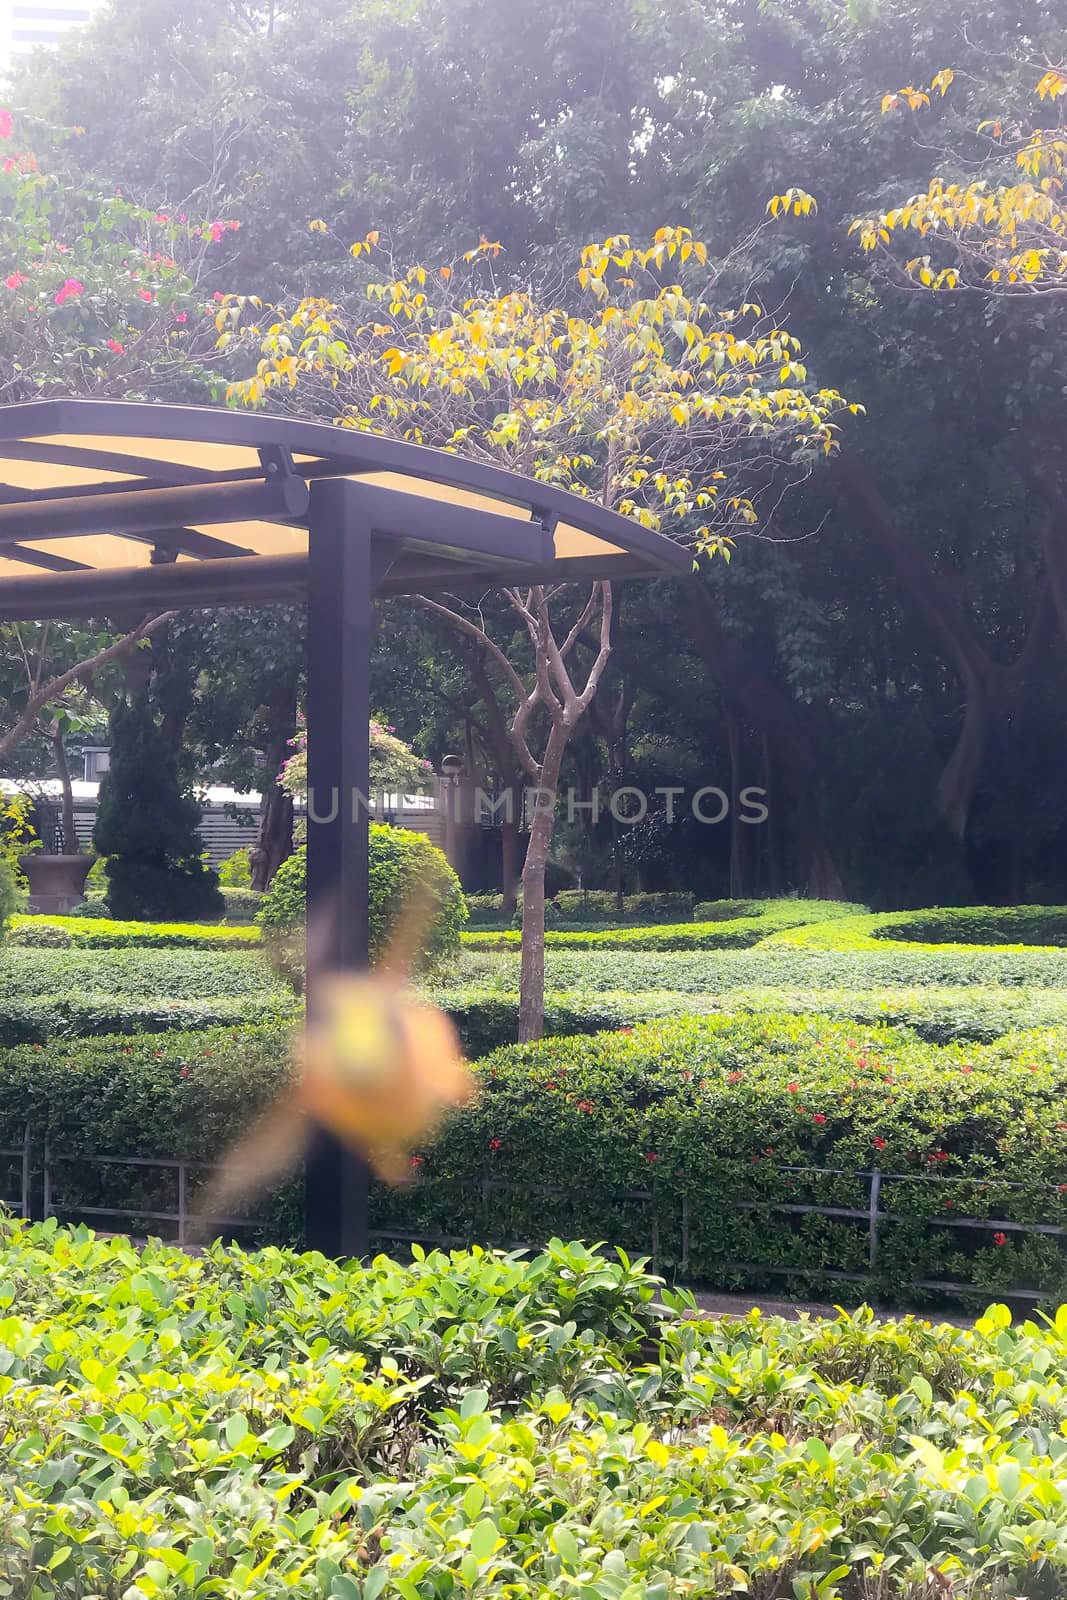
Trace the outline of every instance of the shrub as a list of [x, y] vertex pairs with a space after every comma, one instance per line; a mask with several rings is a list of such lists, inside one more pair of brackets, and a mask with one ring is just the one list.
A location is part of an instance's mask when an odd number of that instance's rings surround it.
[[263, 899], [262, 894], [249, 888], [235, 887], [227, 887], [222, 890], [225, 920], [229, 922], [253, 922], [262, 905]]
[[[397, 914], [416, 888], [429, 894], [437, 909], [422, 942], [422, 957], [431, 963], [456, 954], [467, 911], [459, 881], [443, 854], [424, 834], [377, 824], [370, 825], [369, 893], [368, 926], [372, 960], [378, 959], [384, 951]], [[301, 848], [282, 864], [265, 896], [256, 922], [269, 938], [282, 941], [303, 927], [306, 914], [306, 847]]]
[[220, 926], [196, 923], [148, 923], [137, 921], [118, 921], [93, 915], [88, 917], [17, 916], [13, 920], [10, 943], [14, 945], [49, 944], [62, 942], [62, 935], [67, 935], [70, 945], [77, 947], [112, 948], [126, 947], [208, 949], [229, 945], [259, 944], [259, 929], [249, 926]]
[[[1057, 1296], [1067, 1289], [1067, 1262], [1054, 1228], [1067, 1226], [1067, 1033], [1057, 1029], [1013, 1036], [988, 1046], [929, 1046], [903, 1030], [769, 1014], [671, 1019], [633, 1029], [499, 1050], [478, 1064], [483, 1090], [479, 1104], [456, 1115], [418, 1158], [419, 1186], [408, 1191], [372, 1193], [374, 1225], [386, 1239], [439, 1236], [504, 1244], [547, 1237], [565, 1219], [568, 1232], [655, 1251], [664, 1268], [688, 1281], [901, 1301], [980, 1294]], [[68, 1156], [108, 1153], [213, 1160], [282, 1088], [288, 1073], [288, 1028], [264, 1026], [192, 1034], [54, 1042], [47, 1049], [10, 1049], [0, 1069], [0, 1143], [18, 1143], [26, 1123]], [[72, 1167], [62, 1183], [68, 1206], [124, 1203], [157, 1210], [161, 1174]], [[870, 1172], [883, 1173], [878, 1258], [870, 1260]], [[270, 1212], [275, 1237], [294, 1227], [292, 1191]]]
[[12, 918], [22, 903], [23, 897], [18, 884], [13, 864], [0, 854], [0, 941], [5, 936]]
[[[0, 1238], [0, 1278], [5, 1294], [5, 1434], [12, 1513], [0, 1527], [0, 1568], [12, 1593], [70, 1600], [89, 1595], [285, 1595], [294, 1600], [401, 1600], [460, 1593], [665, 1599], [675, 1594], [904, 1600], [949, 1593], [1048, 1600], [1063, 1593], [1066, 1566], [1058, 1492], [1064, 1407], [1059, 1373], [1067, 1318], [1012, 1327], [1009, 1311], [997, 1304], [972, 1328], [879, 1322], [869, 1315], [793, 1323], [762, 1316], [714, 1322], [656, 1315], [663, 1287], [637, 1264], [556, 1239], [536, 1257], [498, 1257], [476, 1250], [341, 1265], [314, 1255], [213, 1249], [198, 1258], [154, 1242], [142, 1249], [77, 1230], [5, 1227]], [[674, 1314], [691, 1310], [681, 1297], [665, 1296]]]
[[78, 918], [90, 918], [98, 920], [112, 920], [110, 910], [103, 896], [91, 896], [74, 908], [72, 915]]
[[[594, 992], [625, 990], [633, 992], [668, 988], [683, 994], [712, 994], [782, 985], [798, 990], [847, 989], [869, 991], [881, 987], [910, 990], [928, 986], [1008, 986], [1020, 990], [1067, 988], [1067, 950], [913, 945], [873, 940], [861, 950], [801, 947], [777, 937], [748, 949], [650, 951], [602, 944], [587, 949], [549, 941], [546, 952], [546, 979], [549, 989]], [[509, 990], [518, 989], [519, 942], [478, 941], [478, 949], [465, 936], [463, 953], [454, 973], [459, 984]]]
[[1067, 945], [1067, 908], [1022, 906], [1018, 907], [951, 907], [876, 914], [850, 915], [838, 922], [819, 921], [775, 936], [782, 941], [807, 948], [836, 948], [856, 951], [882, 949], [888, 944], [925, 948], [978, 946], [1014, 949], [1027, 945], [1057, 948]]
[[251, 889], [251, 857], [249, 848], [241, 847], [235, 851], [219, 866], [218, 873], [220, 886], [224, 889]]
[[616, 893], [605, 890], [571, 890], [560, 891], [551, 902], [555, 914], [560, 920], [592, 923], [624, 920], [630, 922], [684, 922], [692, 919], [694, 896], [689, 893], [670, 893], [636, 894], [624, 896], [621, 918]]
[[91, 995], [103, 998], [211, 1000], [223, 997], [257, 996], [280, 991], [265, 959], [257, 950], [240, 944], [235, 948], [217, 945], [213, 948], [72, 948], [64, 950], [5, 949], [0, 960], [0, 1004], [27, 997], [60, 998]]
[[158, 726], [145, 693], [130, 703], [117, 705], [111, 717], [111, 765], [101, 784], [94, 836], [95, 848], [107, 858], [108, 903], [115, 918], [131, 920], [174, 919], [188, 920], [221, 915], [223, 907], [216, 874], [203, 865], [199, 834], [200, 810], [195, 800], [181, 791], [175, 751]]
[[[755, 1017], [711, 1016], [653, 1023], [633, 1031], [497, 1051], [480, 1064], [483, 1092], [479, 1105], [454, 1118], [422, 1158], [419, 1189], [379, 1200], [377, 1225], [398, 1235], [446, 1233], [503, 1244], [542, 1236], [566, 1218], [569, 1231], [645, 1249], [658, 1233], [660, 1260], [692, 1281], [902, 1298], [954, 1291], [930, 1284], [975, 1286], [982, 1292], [1040, 1291], [1051, 1298], [1067, 1289], [1067, 1260], [1056, 1237], [1024, 1230], [1031, 1224], [1067, 1225], [1063, 1174], [1067, 1148], [1067, 1032], [1013, 1036], [989, 1046], [933, 1047], [902, 1030], [766, 1014]], [[868, 1220], [869, 1172], [884, 1173], [879, 1251], [872, 1269]], [[507, 1179], [486, 1209], [483, 1181]]]
[[[554, 929], [546, 933], [546, 947], [578, 949], [619, 949], [656, 951], [746, 948], [761, 942], [778, 930], [794, 927], [825, 916], [825, 905], [834, 903], [785, 900], [765, 903], [758, 915], [711, 922], [639, 927], [617, 927], [600, 930], [562, 931]], [[464, 935], [464, 944], [473, 949], [503, 949], [521, 942], [519, 931], [485, 932], [474, 931]], [[842, 904], [842, 912], [856, 912], [858, 908]]]

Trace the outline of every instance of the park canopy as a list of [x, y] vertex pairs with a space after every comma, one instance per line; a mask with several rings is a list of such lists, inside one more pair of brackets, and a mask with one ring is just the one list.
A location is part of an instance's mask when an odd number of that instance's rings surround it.
[[381, 554], [375, 569], [375, 594], [475, 584], [550, 582], [683, 571], [691, 564], [682, 546], [586, 499], [486, 463], [345, 427], [214, 408], [84, 399], [52, 399], [0, 407], [0, 620], [90, 615], [143, 606], [209, 605], [300, 598], [308, 585], [309, 531], [315, 525], [316, 484], [341, 478], [358, 487], [359, 520]]

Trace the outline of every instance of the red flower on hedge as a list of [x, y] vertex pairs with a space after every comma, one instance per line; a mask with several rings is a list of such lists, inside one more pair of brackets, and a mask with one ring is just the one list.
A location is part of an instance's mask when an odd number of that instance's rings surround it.
[[152, 292], [148, 290], [141, 290], [139, 293], [139, 298], [146, 303], [150, 303], [154, 299]]
[[878, 1150], [884, 1150], [886, 1147], [886, 1140], [880, 1136], [875, 1136], [872, 1140], [873, 1147]]
[[5, 286], [10, 290], [15, 291], [24, 285], [27, 280], [21, 272], [15, 271], [4, 279]]
[[826, 1120], [827, 1120], [825, 1115], [817, 1112], [812, 1119], [815, 1123], [820, 1125], [825, 1124]]
[[648, 1152], [646, 1155], [646, 1161], [651, 1164], [657, 1163], [659, 1158], [655, 1152]]
[[410, 1166], [417, 1169], [423, 1165], [423, 1157], [414, 1154], [410, 1159]]
[[55, 306], [62, 306], [68, 299], [77, 297], [84, 293], [84, 284], [75, 278], [68, 278], [54, 297]]
[[973, 1066], [969, 1063], [965, 1063], [960, 1070], [965, 1074], [969, 1074], [973, 1072]]
[[0, 109], [0, 138], [6, 139], [12, 136], [13, 129], [13, 119], [9, 110], [5, 109]]
[[190, 1074], [188, 1066], [183, 1066], [181, 1069], [180, 1075], [183, 1079], [187, 1079]]
[[995, 1246], [1000, 1247], [1004, 1246], [1007, 1242], [1006, 1235], [1002, 1232], [996, 1232], [993, 1236], [993, 1241]]
[[114, 353], [122, 356], [125, 352], [125, 347], [120, 341], [110, 337], [106, 342], [109, 349]]
[[586, 1114], [592, 1114], [595, 1109], [594, 1103], [588, 1100], [581, 1100], [576, 1103], [577, 1110]]
[[738, 1070], [732, 1072], [727, 1075], [727, 1083], [736, 1083], [741, 1081], [743, 1077], [743, 1073]]
[[796, 1082], [791, 1082], [787, 1084], [787, 1089], [790, 1094], [798, 1094], [800, 1091], [800, 1085]]
[[502, 1143], [500, 1139], [494, 1138], [489, 1141], [489, 1146], [490, 1151], [497, 1152], [502, 1148]]

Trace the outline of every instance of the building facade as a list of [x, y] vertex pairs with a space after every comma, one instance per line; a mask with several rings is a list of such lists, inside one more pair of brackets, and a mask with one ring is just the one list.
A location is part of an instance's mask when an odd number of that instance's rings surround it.
[[99, 7], [102, 0], [52, 0], [0, 0], [0, 63], [6, 66], [25, 53], [41, 46], [54, 46], [72, 31], [84, 25]]

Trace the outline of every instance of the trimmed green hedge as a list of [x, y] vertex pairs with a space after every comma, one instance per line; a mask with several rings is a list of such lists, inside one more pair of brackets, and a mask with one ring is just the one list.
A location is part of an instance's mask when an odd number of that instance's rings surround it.
[[[861, 1025], [906, 1027], [926, 1043], [964, 1042], [989, 1043], [1011, 1032], [1032, 1027], [1067, 1027], [1067, 994], [1047, 989], [1024, 990], [1008, 987], [941, 987], [925, 989], [852, 991], [847, 989], [737, 988], [720, 993], [680, 993], [667, 989], [589, 992], [548, 990], [545, 999], [545, 1035], [559, 1036], [588, 1034], [651, 1020], [693, 1014], [816, 1014]], [[518, 993], [499, 989], [454, 987], [434, 990], [430, 997], [454, 1018], [469, 1057], [475, 1058], [517, 1040]]]
[[987, 946], [1008, 950], [1024, 947], [1062, 948], [1067, 945], [1067, 907], [1013, 906], [1009, 907], [953, 907], [875, 914], [850, 915], [840, 922], [817, 921], [793, 931], [785, 930], [774, 941], [801, 947], [857, 951], [884, 948], [886, 944], [932, 949], [943, 947]]
[[[595, 992], [621, 990], [633, 992], [668, 988], [681, 993], [718, 993], [737, 989], [784, 986], [800, 990], [845, 989], [868, 991], [881, 987], [910, 990], [930, 986], [1009, 986], [1024, 989], [1067, 989], [1067, 951], [1036, 948], [1001, 950], [993, 947], [919, 946], [871, 941], [871, 947], [853, 951], [801, 948], [775, 940], [744, 950], [646, 952], [632, 949], [576, 949], [550, 945], [546, 952], [546, 983], [551, 990]], [[465, 949], [454, 973], [459, 985], [513, 991], [518, 989], [519, 955], [517, 947], [491, 951]]]
[[128, 999], [151, 998], [209, 999], [282, 992], [260, 950], [240, 948], [233, 950], [144, 949], [134, 948], [94, 951], [78, 949], [35, 950], [6, 948], [0, 951], [0, 1001], [37, 996], [66, 998], [73, 994], [90, 994]]
[[[478, 1064], [483, 1094], [415, 1158], [420, 1183], [409, 1191], [374, 1190], [372, 1216], [384, 1238], [440, 1236], [504, 1244], [543, 1238], [565, 1220], [570, 1233], [655, 1251], [665, 1269], [689, 1281], [902, 1301], [950, 1295], [929, 1284], [958, 1284], [978, 1294], [1067, 1293], [1067, 1258], [1057, 1235], [1023, 1231], [1026, 1224], [1067, 1225], [1067, 1031], [1013, 1035], [990, 1046], [929, 1046], [903, 1030], [842, 1024], [824, 1017], [695, 1017], [498, 1051]], [[8, 1051], [0, 1068], [0, 1143], [19, 1143], [25, 1122], [65, 1155], [131, 1154], [211, 1161], [288, 1080], [288, 1029], [268, 1026], [149, 1038], [92, 1040]], [[165, 1209], [166, 1174], [78, 1166], [67, 1171], [62, 1187], [68, 1203]], [[869, 1269], [869, 1172], [884, 1173], [879, 1258]], [[268, 1212], [274, 1236], [295, 1236], [297, 1191], [290, 1188]], [[807, 1214], [810, 1205], [856, 1213], [852, 1216]]]
[[318, 1256], [214, 1250], [201, 1257], [62, 1229], [5, 1229], [0, 1234], [5, 1450], [0, 1462], [0, 1492], [13, 1509], [0, 1525], [0, 1570], [11, 1595], [39, 1600], [197, 1595], [233, 1600], [424, 1600], [505, 1594], [520, 1600], [660, 1600], [747, 1595], [767, 1600], [916, 1600], [937, 1595], [1055, 1600], [1065, 1589], [1062, 1355], [1067, 1319], [1012, 1328], [1007, 1309], [994, 1305], [973, 1330], [861, 1317], [790, 1324], [774, 1318], [696, 1322], [678, 1297], [666, 1296], [672, 1319], [656, 1316], [661, 1285], [635, 1265], [556, 1240], [534, 1259], [499, 1258], [477, 1251], [342, 1266]]
[[[817, 920], [821, 926], [829, 917], [852, 917], [860, 908], [845, 903], [790, 900], [763, 902], [758, 914], [724, 920], [578, 931], [546, 930], [546, 949], [616, 949], [657, 951], [746, 948], [758, 943], [778, 931]], [[474, 931], [463, 934], [464, 946], [471, 949], [506, 949], [521, 943], [520, 929], [496, 931]]]
[[[379, 1226], [395, 1232], [481, 1238], [501, 1244], [544, 1236], [566, 1218], [569, 1231], [647, 1250], [657, 1234], [659, 1260], [691, 1281], [915, 1301], [930, 1283], [974, 1285], [980, 1293], [1037, 1290], [1052, 1298], [1067, 1292], [1067, 1255], [1056, 1236], [1017, 1232], [1012, 1224], [1067, 1224], [1067, 1031], [1014, 1036], [989, 1046], [929, 1046], [903, 1030], [853, 1027], [823, 1017], [696, 1017], [651, 1024], [632, 1031], [500, 1051], [479, 1064], [485, 1093], [476, 1107], [455, 1118], [421, 1158], [419, 1188], [379, 1199]], [[895, 1220], [882, 1221], [876, 1267], [870, 1266], [868, 1173], [875, 1168], [899, 1178], [883, 1184], [882, 1206]], [[843, 1208], [856, 1216], [815, 1215], [795, 1207]], [[486, 1199], [484, 1179], [501, 1181]]]
[[[383, 954], [398, 911], [416, 890], [429, 896], [435, 909], [422, 940], [422, 956], [431, 964], [457, 956], [461, 931], [467, 920], [467, 910], [459, 880], [443, 853], [422, 833], [371, 823], [369, 831], [369, 869], [368, 932], [372, 960]], [[307, 870], [305, 845], [283, 863], [263, 900], [256, 920], [265, 937], [280, 944], [303, 938], [306, 915]]]
[[221, 946], [255, 945], [260, 942], [259, 929], [251, 926], [233, 926], [204, 923], [160, 923], [119, 921], [96, 917], [19, 915], [13, 918], [8, 943], [17, 946], [50, 945], [104, 949], [135, 948], [159, 948], [211, 949]]

